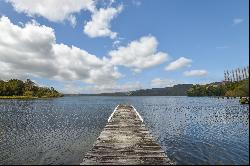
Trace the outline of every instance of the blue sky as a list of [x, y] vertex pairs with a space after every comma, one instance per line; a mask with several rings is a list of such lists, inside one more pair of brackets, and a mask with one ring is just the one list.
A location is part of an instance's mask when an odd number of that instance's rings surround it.
[[[0, 65], [5, 66], [0, 75], [0, 79], [21, 78], [31, 78], [40, 85], [53, 86], [64, 93], [92, 93], [133, 90], [134, 89], [171, 86], [180, 83], [205, 83], [223, 80], [223, 74], [224, 70], [248, 66], [249, 56], [249, 7], [249, 2], [245, 0], [146, 0], [113, 1], [109, 0], [95, 1], [91, 0], [63, 1], [56, 0], [52, 3], [37, 1], [0, 0], [0, 11], [1, 19], [0, 30], [2, 34], [0, 38]], [[26, 35], [36, 38], [36, 42], [30, 42]], [[70, 8], [67, 11], [61, 9], [66, 7]], [[30, 29], [25, 25], [30, 24]], [[44, 50], [39, 52], [37, 48]], [[34, 32], [36, 28], [40, 29]], [[22, 47], [28, 49], [20, 49]]]

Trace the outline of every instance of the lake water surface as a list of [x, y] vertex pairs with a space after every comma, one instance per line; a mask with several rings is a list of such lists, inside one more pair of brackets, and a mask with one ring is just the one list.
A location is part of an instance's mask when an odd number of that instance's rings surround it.
[[106, 123], [108, 118], [116, 106], [123, 103], [132, 104], [142, 116], [146, 125], [150, 131], [169, 157], [178, 164], [249, 164], [249, 105], [240, 105], [238, 99], [222, 99], [203, 97], [105, 97], [83, 96], [81, 97], [65, 97], [53, 99], [25, 100], [0, 100], [0, 165], [7, 164], [79, 164], [88, 150], [90, 150]]

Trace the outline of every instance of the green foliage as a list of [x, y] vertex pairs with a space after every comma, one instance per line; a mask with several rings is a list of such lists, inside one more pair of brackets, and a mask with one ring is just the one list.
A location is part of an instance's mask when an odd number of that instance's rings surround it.
[[249, 98], [247, 97], [243, 97], [240, 99], [240, 103], [243, 104], [249, 104]]
[[187, 92], [188, 96], [223, 96], [234, 97], [238, 97], [249, 96], [249, 79], [246, 79], [241, 81], [235, 82], [229, 82], [217, 84], [198, 85], [195, 85], [190, 88]]
[[32, 91], [27, 90], [27, 92], [26, 90], [23, 94], [23, 96], [27, 96], [30, 97], [34, 96], [34, 92]]
[[16, 97], [20, 96], [35, 97], [59, 97], [63, 95], [61, 94], [52, 87], [50, 88], [44, 87], [40, 87], [38, 86], [33, 82], [29, 79], [28, 79], [24, 82], [21, 80], [16, 79], [12, 79], [7, 81], [0, 80], [0, 96], [12, 96]]

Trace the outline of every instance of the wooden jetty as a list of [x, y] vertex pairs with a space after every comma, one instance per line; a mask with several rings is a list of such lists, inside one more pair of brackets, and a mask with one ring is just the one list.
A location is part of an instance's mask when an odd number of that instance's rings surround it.
[[93, 147], [85, 156], [81, 165], [145, 165], [172, 165], [174, 164], [167, 156], [153, 137], [146, 128], [142, 118], [133, 106], [127, 105], [118, 105], [114, 111], [109, 118], [107, 123], [104, 129], [101, 133]]

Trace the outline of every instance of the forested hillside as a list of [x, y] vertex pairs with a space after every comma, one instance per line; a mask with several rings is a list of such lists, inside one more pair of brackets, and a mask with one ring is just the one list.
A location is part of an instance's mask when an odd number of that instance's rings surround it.
[[20, 80], [16, 79], [10, 79], [12, 80], [3, 81], [5, 80], [0, 80], [0, 95], [3, 99], [4, 96], [10, 96], [8, 97], [15, 96], [34, 97], [58, 97], [63, 95], [61, 94], [52, 87], [51, 88], [45, 87], [40, 87], [33, 82], [29, 79], [28, 79], [25, 81]]
[[187, 92], [188, 96], [220, 96], [239, 97], [245, 97], [249, 96], [249, 78], [244, 80], [233, 82], [226, 82], [218, 84], [212, 84], [214, 83], [203, 85], [193, 85]]

